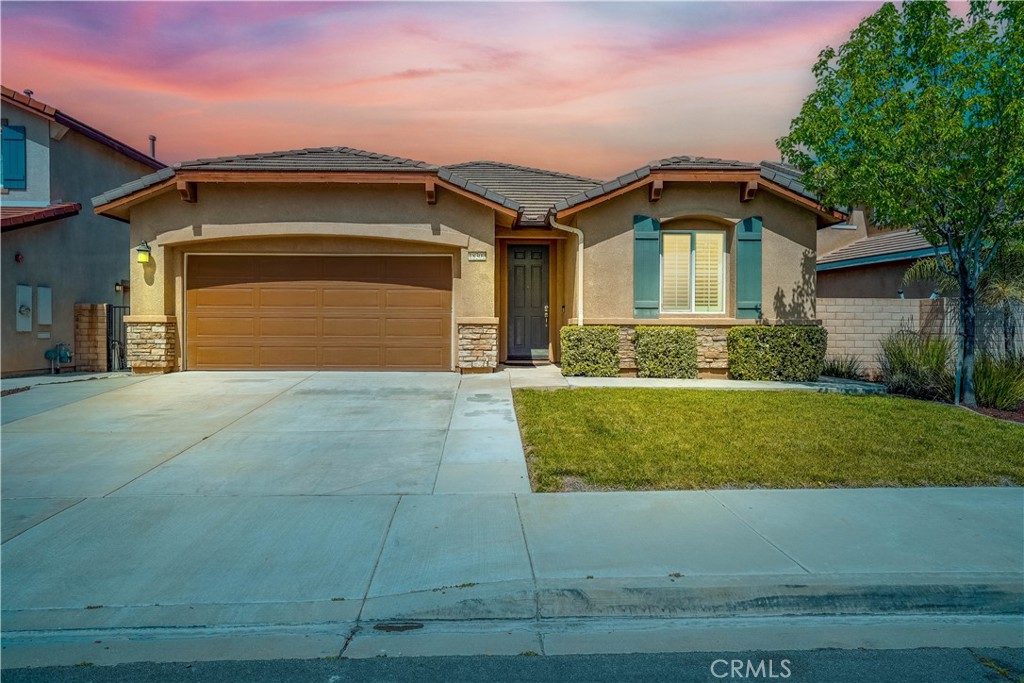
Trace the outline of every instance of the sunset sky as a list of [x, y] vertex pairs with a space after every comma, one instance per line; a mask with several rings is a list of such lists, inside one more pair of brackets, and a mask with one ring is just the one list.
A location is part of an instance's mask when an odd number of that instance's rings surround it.
[[476, 159], [494, 159], [608, 179], [660, 157], [687, 154], [756, 160], [779, 157], [774, 145], [813, 86], [810, 68], [822, 47], [842, 44], [859, 21], [879, 7], [880, 2], [481, 3], [185, 2], [4, 2], [0, 6], [3, 84], [19, 91], [32, 88], [36, 98], [145, 151], [150, 133], [158, 135], [158, 158], [169, 163], [192, 158], [330, 145], [350, 146], [443, 164]]

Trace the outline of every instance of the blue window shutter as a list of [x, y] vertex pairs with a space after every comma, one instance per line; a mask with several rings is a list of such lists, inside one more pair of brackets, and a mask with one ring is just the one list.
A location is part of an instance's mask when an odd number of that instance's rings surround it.
[[762, 314], [762, 219], [758, 217], [749, 217], [737, 223], [737, 242], [736, 317], [742, 319], [759, 319]]
[[0, 156], [2, 156], [2, 184], [5, 189], [26, 189], [27, 174], [26, 157], [26, 141], [25, 128], [21, 126], [3, 126], [2, 131], [2, 148], [0, 148]]
[[660, 222], [656, 219], [643, 216], [634, 216], [634, 263], [633, 268], [634, 290], [634, 318], [658, 318], [660, 303]]

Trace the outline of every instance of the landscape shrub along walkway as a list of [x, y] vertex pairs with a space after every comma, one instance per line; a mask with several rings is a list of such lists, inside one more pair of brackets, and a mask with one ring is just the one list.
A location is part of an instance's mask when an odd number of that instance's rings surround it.
[[554, 391], [519, 389], [513, 394], [534, 491], [595, 489], [654, 490], [722, 488], [783, 488], [1022, 485], [1024, 481], [1024, 427], [949, 406], [894, 397], [787, 392], [719, 392], [678, 389], [597, 388]]

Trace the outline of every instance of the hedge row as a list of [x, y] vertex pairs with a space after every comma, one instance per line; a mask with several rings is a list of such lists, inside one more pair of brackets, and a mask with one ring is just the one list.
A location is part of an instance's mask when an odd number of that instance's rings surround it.
[[827, 330], [820, 326], [755, 326], [730, 328], [727, 337], [730, 375], [735, 379], [744, 380], [794, 381], [816, 381], [822, 372], [827, 344]]
[[638, 377], [675, 378], [697, 378], [697, 348], [696, 329], [676, 326], [636, 326], [634, 341]]
[[619, 375], [619, 328], [615, 326], [568, 326], [560, 329], [562, 374], [568, 376], [614, 377]]
[[[739, 380], [815, 381], [822, 372], [827, 344], [827, 331], [821, 326], [743, 326], [731, 328], [727, 335], [730, 376]], [[697, 344], [695, 328], [676, 326], [637, 326], [634, 338], [638, 377], [693, 378], [697, 376]], [[577, 326], [561, 328], [562, 374], [566, 376], [613, 377], [619, 375], [619, 326]]]

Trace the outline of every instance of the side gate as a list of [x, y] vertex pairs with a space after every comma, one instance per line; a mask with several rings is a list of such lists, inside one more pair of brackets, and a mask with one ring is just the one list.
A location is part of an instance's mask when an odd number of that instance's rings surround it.
[[108, 309], [107, 322], [107, 371], [118, 371], [130, 369], [127, 363], [126, 346], [126, 327], [124, 317], [130, 314], [130, 306], [121, 306], [109, 305]]

